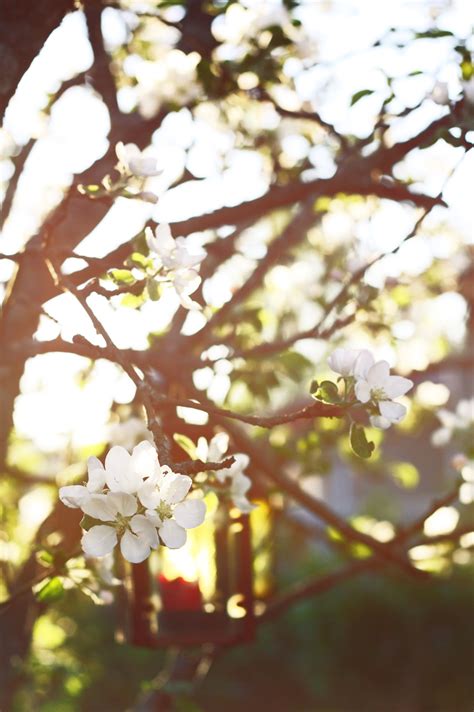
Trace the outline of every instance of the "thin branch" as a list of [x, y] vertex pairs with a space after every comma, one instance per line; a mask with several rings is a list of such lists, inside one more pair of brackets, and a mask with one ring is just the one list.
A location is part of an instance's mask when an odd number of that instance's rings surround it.
[[[327, 304], [323, 314], [318, 323], [312, 328], [298, 332], [288, 338], [260, 344], [252, 349], [234, 353], [233, 356], [239, 356], [246, 358], [268, 356], [279, 353], [300, 340], [310, 338], [327, 339], [334, 333], [354, 320], [355, 314], [336, 320], [331, 327], [322, 330], [325, 322], [332, 312], [343, 305], [352, 286], [360, 283], [369, 269], [387, 255], [395, 254], [405, 242], [414, 237], [425, 219], [436, 205], [432, 205], [425, 208], [410, 231], [396, 248], [387, 253], [381, 253], [367, 263], [362, 266], [351, 275], [333, 299]], [[446, 185], [446, 181], [437, 197], [441, 198]], [[451, 172], [447, 180], [452, 176]]]
[[243, 431], [242, 427], [235, 423], [224, 421], [222, 416], [214, 416], [217, 422], [222, 424], [231, 436], [236, 447], [249, 455], [253, 465], [264, 473], [267, 478], [280, 488], [283, 492], [310, 512], [343, 535], [346, 539], [364, 544], [380, 559], [391, 564], [395, 564], [414, 577], [426, 577], [425, 573], [414, 568], [408, 560], [398, 552], [393, 550], [385, 544], [364, 533], [357, 530], [321, 501], [302, 488], [298, 482], [289, 478], [281, 472], [281, 465], [261, 441], [255, 442]]
[[17, 156], [11, 159], [14, 165], [15, 171], [14, 175], [9, 180], [4, 199], [1, 205], [0, 212], [0, 230], [4, 227], [6, 221], [10, 213], [16, 191], [17, 185], [23, 170], [25, 164], [35, 143], [35, 139], [30, 139], [21, 149]]
[[207, 471], [217, 471], [229, 468], [234, 464], [235, 459], [232, 455], [219, 462], [205, 462], [201, 460], [190, 460], [182, 462], [173, 463], [173, 470], [182, 474], [192, 475]]
[[250, 277], [233, 295], [231, 299], [222, 306], [199, 332], [190, 338], [191, 343], [198, 344], [202, 347], [207, 341], [214, 328], [222, 323], [228, 316], [231, 311], [257, 288], [259, 287], [265, 275], [272, 266], [278, 263], [289, 250], [305, 237], [306, 232], [313, 223], [319, 220], [320, 216], [314, 212], [312, 199], [307, 199], [300, 208], [280, 235], [271, 242], [266, 255], [259, 263]]
[[194, 400], [155, 396], [154, 401], [154, 405], [160, 409], [164, 407], [185, 407], [203, 411], [211, 415], [223, 417], [239, 421], [248, 424], [265, 428], [271, 428], [281, 424], [292, 422], [299, 419], [313, 419], [319, 417], [329, 418], [336, 417], [340, 418], [344, 416], [346, 412], [344, 408], [336, 405], [314, 401], [302, 408], [292, 412], [270, 416], [245, 415], [227, 409], [221, 408]]
[[351, 579], [357, 575], [376, 569], [380, 567], [380, 562], [374, 558], [360, 560], [338, 571], [332, 572], [324, 576], [320, 576], [300, 584], [297, 584], [288, 591], [274, 598], [263, 612], [257, 618], [257, 623], [265, 623], [273, 620], [292, 606], [313, 596], [321, 594], [346, 581]]
[[367, 175], [367, 165], [363, 159], [356, 166], [352, 163], [328, 179], [318, 179], [304, 183], [296, 181], [285, 186], [273, 186], [263, 197], [241, 203], [234, 207], [226, 207], [182, 221], [175, 221], [171, 226], [175, 235], [184, 235], [228, 225], [240, 225], [243, 221], [254, 220], [273, 210], [290, 206], [310, 198], [314, 200], [318, 197], [332, 197], [341, 193], [351, 195], [376, 196], [393, 200], [399, 202], [408, 201], [419, 207], [428, 207], [435, 204], [444, 205], [442, 201], [430, 196], [410, 192], [403, 184], [386, 185], [360, 178]]
[[160, 454], [160, 459], [163, 464], [170, 464], [170, 443], [156, 417], [152, 403], [146, 385], [136, 371], [133, 365], [131, 365], [122, 351], [116, 347], [109, 334], [88, 304], [86, 299], [68, 277], [60, 274], [49, 259], [46, 259], [46, 263], [57, 286], [66, 292], [70, 292], [78, 301], [91, 320], [98, 334], [103, 337], [109, 350], [115, 353], [116, 360], [131, 379], [137, 389], [137, 394], [145, 409], [149, 428], [153, 434], [156, 445]]
[[32, 587], [40, 583], [53, 576], [63, 574], [67, 561], [78, 556], [83, 552], [79, 549], [75, 549], [65, 556], [63, 561], [59, 564], [44, 568], [32, 579], [18, 587], [11, 593], [7, 600], [0, 603], [0, 615], [7, 613], [11, 605], [24, 595], [32, 594]]
[[259, 89], [259, 99], [270, 102], [279, 115], [286, 118], [297, 119], [315, 122], [317, 123], [330, 134], [336, 138], [340, 143], [342, 149], [347, 149], [349, 145], [347, 137], [339, 133], [336, 129], [333, 124], [325, 120], [321, 117], [320, 113], [315, 110], [309, 111], [299, 110], [301, 111], [292, 111], [282, 108], [277, 102], [265, 89]]
[[405, 542], [421, 531], [423, 530], [425, 521], [440, 508], [451, 504], [459, 497], [459, 489], [463, 481], [462, 479], [459, 479], [453, 488], [440, 498], [434, 499], [427, 509], [415, 520], [410, 524], [400, 529], [394, 539], [390, 542], [390, 546], [394, 547]]

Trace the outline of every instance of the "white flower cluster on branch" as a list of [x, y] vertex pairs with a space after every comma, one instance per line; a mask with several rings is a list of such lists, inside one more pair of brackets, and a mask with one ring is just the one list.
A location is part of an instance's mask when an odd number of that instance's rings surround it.
[[[249, 501], [247, 497], [247, 493], [251, 486], [251, 480], [244, 472], [249, 464], [249, 456], [243, 453], [238, 453], [233, 455], [235, 462], [229, 467], [216, 471], [214, 474], [218, 482], [228, 487], [228, 493], [235, 507], [239, 509], [242, 513], [248, 513], [257, 507]], [[213, 437], [209, 443], [204, 437], [199, 437], [197, 448], [197, 455], [201, 460], [206, 461], [220, 462], [228, 450], [229, 442], [229, 438], [226, 433], [220, 432]]]
[[183, 307], [192, 310], [201, 309], [200, 305], [189, 296], [197, 290], [201, 282], [197, 269], [201, 262], [206, 257], [206, 253], [202, 250], [197, 253], [190, 252], [186, 239], [182, 237], [173, 239], [169, 225], [164, 223], [157, 226], [154, 233], [148, 226], [145, 232], [146, 239], [150, 252], [158, 257], [162, 267], [171, 281]]
[[85, 531], [81, 541], [85, 556], [101, 557], [110, 553], [118, 543], [123, 556], [132, 563], [138, 563], [147, 559], [153, 549], [157, 549], [160, 541], [170, 548], [180, 548], [186, 543], [186, 530], [199, 526], [205, 520], [206, 506], [202, 499], [187, 496], [193, 483], [189, 476], [173, 472], [169, 467], [160, 465], [156, 449], [149, 441], [143, 441], [136, 446], [130, 454], [120, 446], [113, 446], [105, 457], [105, 466], [95, 456], [88, 459], [88, 480], [86, 485], [75, 485], [62, 487], [59, 492], [60, 499], [67, 507], [80, 508], [87, 517], [83, 524]]
[[404, 404], [398, 403], [395, 399], [406, 394], [413, 387], [413, 382], [409, 379], [399, 376], [390, 375], [389, 363], [383, 360], [376, 362], [373, 356], [369, 351], [364, 349], [360, 350], [337, 348], [328, 360], [330, 367], [346, 381], [346, 397], [354, 397], [357, 401], [366, 406], [370, 415], [370, 422], [375, 427], [383, 429], [389, 428], [391, 424], [400, 422], [407, 413]]

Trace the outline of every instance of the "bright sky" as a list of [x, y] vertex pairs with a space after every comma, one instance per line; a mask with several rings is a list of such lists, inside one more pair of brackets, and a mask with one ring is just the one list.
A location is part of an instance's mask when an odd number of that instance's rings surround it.
[[[366, 136], [387, 91], [383, 71], [399, 77], [394, 83], [395, 98], [413, 107], [431, 92], [436, 80], [447, 81], [452, 99], [461, 91], [448, 40], [419, 40], [402, 53], [395, 46], [368, 51], [371, 44], [392, 26], [424, 30], [435, 15], [440, 26], [466, 36], [474, 25], [474, 3], [459, 0], [452, 2], [361, 1], [317, 2], [307, 1], [298, 11], [305, 35], [300, 44], [300, 56], [287, 61], [284, 73], [294, 78], [296, 91], [281, 92], [277, 100], [292, 109], [308, 101], [341, 131]], [[110, 121], [105, 105], [89, 86], [71, 87], [52, 108], [49, 118], [43, 112], [49, 96], [62, 82], [89, 68], [93, 58], [81, 11], [71, 13], [51, 36], [23, 79], [8, 110], [0, 140], [0, 182], [12, 175], [12, 146], [25, 144], [32, 136], [38, 140], [27, 161], [10, 216], [0, 236], [1, 252], [17, 252], [38, 228], [46, 211], [56, 204], [75, 173], [80, 173], [106, 151]], [[139, 231], [146, 220], [173, 221], [254, 198], [266, 192], [270, 178], [269, 167], [260, 153], [239, 147], [234, 133], [220, 123], [213, 106], [202, 106], [194, 121], [186, 108], [169, 116], [154, 135], [151, 149], [163, 168], [162, 176], [149, 180], [148, 188], [161, 196], [157, 206], [120, 198], [100, 225], [77, 247], [78, 254], [101, 256]], [[28, 362], [14, 416], [18, 433], [46, 452], [103, 440], [111, 400], [127, 403], [134, 395], [127, 378], [113, 365], [100, 363], [93, 367], [91, 382], [79, 390], [76, 379], [89, 362], [73, 355], [52, 354]], [[438, 257], [450, 258], [461, 244], [473, 239], [471, 194], [474, 150], [455, 169], [444, 193], [450, 211], [435, 210], [418, 237], [372, 270], [369, 283], [380, 287], [388, 276], [418, 276]], [[383, 201], [374, 214], [374, 205], [355, 207], [353, 216], [335, 206], [322, 222], [327, 241], [355, 242], [354, 265], [396, 246], [410, 230], [417, 216], [413, 209]], [[464, 301], [456, 294], [445, 294], [430, 304], [416, 305], [423, 333], [410, 334], [410, 326], [399, 326], [399, 349], [384, 346], [379, 354], [408, 368], [425, 366], [432, 356], [426, 344], [438, 334], [459, 342], [465, 313]], [[101, 296], [89, 301], [118, 345], [146, 349], [148, 332], [164, 329], [177, 305], [174, 293], [168, 290], [159, 302], [150, 302], [137, 311], [109, 304]], [[325, 145], [312, 146], [266, 106], [246, 113], [236, 107], [236, 119], [257, 130], [278, 125], [283, 139], [283, 158], [289, 164], [308, 152], [315, 168], [309, 177], [330, 177], [334, 166]], [[436, 195], [460, 159], [462, 151], [440, 142], [427, 151], [413, 153], [399, 170], [399, 177], [415, 179], [415, 187]], [[231, 6], [228, 19], [216, 21], [215, 33], [227, 41], [222, 53], [235, 57], [252, 28], [282, 14], [280, 2], [260, 1]], [[210, 280], [205, 293], [209, 303], [218, 306], [229, 293], [229, 285], [240, 282], [265, 249], [267, 231], [255, 229], [240, 243], [241, 254]], [[37, 338], [50, 339], [60, 333], [69, 341], [76, 332], [98, 342], [88, 319], [71, 297], [61, 295], [47, 304], [47, 309], [60, 325], [43, 318]], [[174, 41], [173, 30], [155, 31], [162, 98], [171, 87], [188, 87], [196, 61], [168, 48]], [[119, 94], [120, 105], [151, 110], [158, 89], [149, 65], [137, 56], [130, 56], [125, 70], [138, 79], [137, 90], [125, 89]], [[294, 289], [310, 290], [321, 263], [316, 256], [313, 264], [284, 267], [284, 280], [271, 273], [285, 299]], [[392, 141], [403, 139], [446, 110], [427, 98], [411, 118], [398, 120], [391, 130]], [[123, 15], [110, 8], [104, 14], [104, 34], [109, 47], [120, 46], [133, 24], [133, 14]], [[201, 181], [166, 190], [186, 165]], [[313, 323], [316, 306], [310, 304], [300, 311], [301, 325]], [[215, 374], [217, 397], [225, 395], [228, 378], [226, 373]], [[6, 281], [14, 270], [13, 262], [0, 259], [0, 280]], [[349, 108], [351, 94], [367, 87], [375, 92]], [[308, 351], [315, 359], [324, 357], [324, 346], [315, 344]], [[408, 73], [422, 69], [429, 75], [404, 78]], [[188, 332], [199, 326], [194, 316], [187, 323]], [[321, 60], [314, 69], [310, 57], [316, 51]]]

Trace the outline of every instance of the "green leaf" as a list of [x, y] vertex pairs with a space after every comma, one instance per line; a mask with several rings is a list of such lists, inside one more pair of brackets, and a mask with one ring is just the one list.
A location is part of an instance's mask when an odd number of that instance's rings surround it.
[[283, 366], [289, 377], [294, 380], [301, 381], [302, 373], [312, 365], [310, 361], [300, 353], [292, 351], [284, 353], [280, 356], [279, 361]]
[[139, 252], [133, 252], [129, 259], [134, 264], [145, 269], [153, 265], [153, 261], [148, 257], [144, 255]]
[[99, 523], [99, 522], [92, 517], [86, 514], [82, 517], [80, 524], [81, 528], [87, 531], [93, 526]]
[[51, 566], [54, 562], [54, 558], [51, 552], [47, 550], [41, 550], [36, 553], [36, 559], [41, 565], [46, 566]]
[[353, 95], [351, 99], [350, 106], [352, 106], [356, 104], [359, 100], [366, 96], [368, 96], [374, 93], [374, 90], [364, 89], [359, 91], [354, 94]]
[[108, 274], [115, 282], [119, 283], [130, 284], [135, 284], [136, 280], [132, 273], [128, 270], [122, 269], [113, 269], [108, 272]]
[[36, 599], [41, 602], [46, 603], [50, 603], [54, 601], [59, 600], [64, 594], [64, 587], [61, 578], [56, 576], [48, 580], [39, 590], [36, 594]]
[[317, 398], [326, 402], [331, 403], [336, 403], [340, 401], [337, 385], [331, 381], [326, 380], [319, 384], [317, 394]]
[[190, 438], [183, 434], [175, 433], [173, 436], [173, 438], [178, 445], [188, 454], [191, 459], [196, 459], [196, 446], [194, 442]]
[[154, 279], [151, 278], [147, 280], [147, 289], [149, 297], [153, 301], [158, 301], [161, 295], [159, 283]]
[[356, 423], [352, 423], [350, 431], [350, 441], [353, 452], [360, 457], [365, 459], [369, 459], [375, 447], [373, 442], [368, 441], [366, 435], [364, 427]]
[[143, 293], [138, 295], [132, 294], [125, 294], [122, 298], [120, 304], [125, 307], [133, 309], [139, 308], [145, 302], [145, 297]]
[[426, 31], [416, 33], [415, 36], [417, 38], [436, 38], [447, 37], [454, 36], [452, 32], [448, 30], [444, 30], [437, 28], [433, 28]]

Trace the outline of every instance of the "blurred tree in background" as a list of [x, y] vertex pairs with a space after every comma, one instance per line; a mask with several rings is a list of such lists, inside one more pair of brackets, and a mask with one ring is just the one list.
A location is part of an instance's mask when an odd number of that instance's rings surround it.
[[[349, 712], [471, 712], [474, 699], [474, 615], [472, 573], [474, 474], [472, 183], [474, 123], [474, 9], [464, 2], [318, 2], [310, 0], [148, 1], [3, 0], [0, 4], [0, 198], [0, 522], [0, 705], [5, 711], [238, 710]], [[246, 496], [260, 505], [249, 516], [264, 555], [254, 561], [257, 638], [244, 646], [152, 650], [115, 642], [120, 603], [120, 568], [106, 571], [81, 555], [79, 513], [58, 501], [58, 488], [84, 482], [88, 456], [103, 457], [114, 444], [130, 449], [142, 440], [154, 440], [162, 464], [195, 476], [196, 489], [209, 487], [245, 510]], [[370, 400], [361, 396], [365, 377], [340, 364], [354, 352], [335, 349], [366, 349], [414, 385], [407, 398], [403, 392], [391, 418], [379, 405], [388, 378], [370, 382]], [[229, 436], [228, 456], [247, 455], [250, 492], [226, 491], [211, 451], [202, 444], [222, 432]], [[198, 556], [167, 561], [175, 575], [194, 578]], [[169, 222], [175, 243], [164, 243]]]

